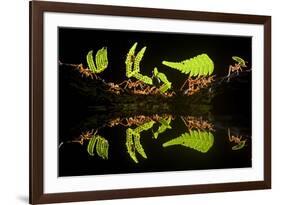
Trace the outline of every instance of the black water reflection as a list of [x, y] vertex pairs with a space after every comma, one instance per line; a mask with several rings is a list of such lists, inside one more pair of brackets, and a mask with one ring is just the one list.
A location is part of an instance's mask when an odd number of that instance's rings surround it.
[[[244, 125], [242, 116], [206, 116], [202, 117], [198, 116], [182, 116], [166, 114], [159, 115], [158, 114], [149, 116], [139, 115], [130, 117], [116, 118], [112, 118], [104, 121], [105, 116], [94, 116], [82, 121], [70, 129], [74, 137], [70, 140], [61, 141], [59, 151], [59, 176], [95, 175], [104, 174], [130, 173], [149, 172], [191, 170], [231, 168], [251, 167], [251, 131], [248, 127]], [[100, 117], [104, 123], [99, 122]]]

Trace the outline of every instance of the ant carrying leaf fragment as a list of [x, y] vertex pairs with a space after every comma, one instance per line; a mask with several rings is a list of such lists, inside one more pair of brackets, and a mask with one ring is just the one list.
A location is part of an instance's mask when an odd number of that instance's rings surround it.
[[246, 141], [248, 140], [244, 139], [246, 140], [242, 140], [243, 136], [239, 135], [231, 135], [230, 130], [228, 127], [228, 134], [229, 142], [233, 142], [237, 145], [232, 146], [232, 150], [239, 150], [245, 147], [246, 145]]
[[229, 77], [231, 74], [232, 73], [237, 73], [235, 74], [239, 75], [239, 72], [243, 72], [244, 67], [246, 70], [247, 66], [246, 63], [248, 62], [246, 61], [241, 58], [237, 56], [232, 56], [232, 59], [237, 62], [233, 65], [229, 65], [228, 73], [227, 78], [228, 76], [228, 83], [230, 79]]

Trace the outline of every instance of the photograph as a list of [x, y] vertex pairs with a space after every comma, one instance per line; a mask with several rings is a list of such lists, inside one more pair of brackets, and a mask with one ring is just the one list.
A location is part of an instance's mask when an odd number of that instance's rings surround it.
[[248, 36], [166, 32], [66, 27], [57, 27], [58, 49], [57, 63], [58, 81], [58, 137], [57, 141], [58, 157], [58, 177], [156, 172], [248, 168], [252, 168], [252, 68], [252, 37]]
[[30, 203], [54, 203], [192, 194], [264, 189], [271, 189], [271, 16], [221, 12], [182, 10], [75, 3], [31, 1], [30, 6], [30, 105], [30, 161], [29, 165]]

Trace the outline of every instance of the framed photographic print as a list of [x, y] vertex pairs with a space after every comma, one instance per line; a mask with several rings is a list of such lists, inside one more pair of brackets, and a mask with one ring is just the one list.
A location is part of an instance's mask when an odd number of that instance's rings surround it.
[[30, 1], [30, 203], [32, 204], [171, 195], [261, 189], [271, 189], [271, 16], [265, 16], [141, 8], [50, 2]]

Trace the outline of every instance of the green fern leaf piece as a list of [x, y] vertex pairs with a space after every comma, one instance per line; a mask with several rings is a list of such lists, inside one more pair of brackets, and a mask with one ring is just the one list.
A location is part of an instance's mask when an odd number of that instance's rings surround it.
[[205, 76], [209, 74], [210, 71], [210, 73], [214, 72], [212, 70], [212, 65], [208, 63], [208, 56], [206, 55], [202, 55], [202, 57], [198, 59], [198, 63], [203, 66], [199, 66], [199, 76]]
[[143, 158], [147, 159], [147, 156], [140, 142], [140, 136], [141, 138], [140, 134], [135, 134], [134, 137], [134, 141], [135, 147], [137, 151]]
[[86, 58], [89, 69], [94, 73], [100, 73], [104, 71], [107, 68], [108, 64], [107, 52], [107, 48], [103, 47], [103, 48], [97, 51], [95, 61], [94, 63], [93, 54], [93, 50], [90, 50], [87, 55]]
[[133, 77], [147, 84], [152, 85], [153, 84], [152, 80], [153, 79], [149, 77], [141, 74], [139, 73], [135, 73], [134, 72]]
[[140, 133], [143, 131], [150, 130], [155, 122], [152, 120], [150, 121], [145, 123], [141, 125], [140, 125], [134, 129], [128, 128], [126, 131], [126, 143], [127, 151], [135, 163], [138, 163], [138, 160], [136, 156], [136, 151], [144, 158], [145, 158], [146, 160], [147, 156], [140, 142], [140, 137], [141, 137]]
[[108, 151], [109, 145], [107, 140], [100, 136], [98, 136], [96, 147], [96, 151], [98, 155], [99, 156], [104, 159], [108, 159]]
[[214, 69], [214, 64], [207, 54], [202, 54], [189, 59], [185, 60], [181, 62], [176, 62], [162, 61], [162, 64], [177, 70], [185, 74], [189, 74], [189, 76], [203, 76], [210, 75], [213, 73]]
[[134, 132], [137, 133], [142, 133], [140, 132], [148, 130], [152, 128], [155, 122], [156, 121], [151, 120], [151, 121], [145, 123], [141, 125], [140, 125], [134, 129]]
[[232, 56], [232, 59], [239, 63], [242, 67], [248, 67], [246, 65], [246, 61], [244, 60], [240, 57], [236, 56]]
[[96, 54], [96, 66], [97, 70], [96, 73], [100, 73], [104, 71], [107, 68], [108, 64], [107, 52], [107, 48], [103, 48], [99, 50], [98, 51]]
[[242, 140], [241, 142], [236, 145], [232, 147], [232, 150], [239, 150], [243, 148], [243, 146], [244, 148], [246, 144], [246, 140]]
[[102, 156], [103, 151], [102, 150], [102, 145], [103, 147], [102, 143], [103, 144], [102, 140], [101, 140], [98, 138], [96, 145], [96, 151], [98, 155], [98, 156]]
[[109, 144], [107, 140], [105, 140], [102, 142], [101, 151], [101, 155], [100, 156], [104, 159], [108, 159], [108, 156]]
[[200, 68], [200, 63], [201, 65], [200, 60], [200, 58], [196, 58], [199, 56], [195, 57], [192, 59], [191, 58], [192, 63], [193, 61], [194, 67], [189, 68], [191, 69], [190, 76], [197, 76], [199, 74]]
[[198, 76], [204, 76], [205, 70], [208, 72], [208, 66], [204, 65], [206, 66], [201, 66], [199, 65], [204, 64], [204, 56], [201, 56], [203, 57], [198, 59], [198, 65], [199, 63], [198, 68], [199, 66], [198, 71]]
[[146, 84], [152, 85], [152, 79], [149, 77], [141, 74], [140, 71], [140, 63], [143, 57], [146, 50], [146, 47], [144, 47], [138, 52], [136, 56], [135, 57], [135, 52], [137, 45], [137, 41], [130, 49], [128, 53], [125, 61], [126, 67], [126, 77], [130, 78], [133, 77], [140, 81], [144, 82]]
[[108, 151], [109, 145], [107, 140], [99, 135], [93, 135], [91, 139], [89, 141], [87, 147], [87, 153], [88, 151], [89, 155], [94, 156], [95, 150], [99, 157], [100, 157], [104, 159], [108, 159]]
[[158, 71], [157, 67], [155, 67], [153, 72], [154, 76], [158, 78], [160, 81], [164, 83], [160, 88], [161, 89], [159, 89], [161, 93], [165, 93], [167, 90], [171, 88], [172, 83], [170, 82], [165, 74]]
[[178, 62], [172, 62], [166, 61], [162, 61], [162, 64], [174, 69], [178, 70], [185, 74], [187, 74], [191, 71], [187, 69], [190, 68], [186, 65], [188, 61]]
[[[192, 70], [190, 68], [194, 66], [192, 66], [194, 63], [195, 62], [188, 59], [183, 61], [179, 63], [178, 63], [177, 67], [172, 67], [175, 69], [177, 69], [178, 66], [181, 66], [185, 69], [181, 70], [182, 73], [187, 74]], [[167, 66], [169, 66], [168, 64]]]
[[127, 54], [127, 56], [125, 61], [126, 67], [126, 77], [130, 78], [131, 77], [133, 76], [134, 72], [132, 70], [134, 62], [135, 56], [135, 52], [137, 45], [137, 41], [136, 44], [135, 42], [133, 46], [132, 46]]
[[133, 130], [130, 128], [129, 127], [126, 131], [126, 142], [127, 152], [128, 152], [130, 157], [132, 158], [135, 163], [138, 163], [138, 159], [137, 159], [135, 151], [135, 147], [133, 139]]
[[214, 137], [212, 133], [211, 132], [191, 130], [188, 134], [188, 132], [184, 133], [177, 138], [171, 140], [167, 142], [162, 145], [164, 147], [166, 147], [174, 145], [180, 145], [191, 148], [200, 152], [205, 153], [213, 146], [214, 141]]
[[97, 71], [93, 58], [93, 50], [89, 51], [86, 57], [87, 63], [90, 70], [94, 73], [98, 72]]
[[161, 124], [156, 132], [153, 133], [153, 137], [156, 139], [158, 138], [159, 134], [164, 133], [167, 129], [171, 129], [172, 127], [170, 125], [171, 121], [171, 117], [168, 117], [168, 119], [163, 119], [165, 118], [160, 119], [159, 122]]
[[138, 53], [135, 58], [134, 63], [133, 73], [139, 73], [140, 71], [140, 63], [143, 57], [146, 50], [146, 47], [143, 47]]
[[94, 156], [94, 149], [97, 139], [97, 138], [95, 135], [93, 136], [92, 137], [89, 141], [87, 147], [87, 152], [90, 154], [88, 155]]
[[159, 89], [162, 94], [163, 94], [168, 90], [171, 88], [171, 84], [166, 84], [162, 85]]

